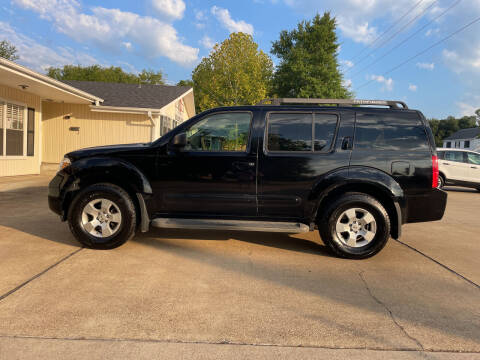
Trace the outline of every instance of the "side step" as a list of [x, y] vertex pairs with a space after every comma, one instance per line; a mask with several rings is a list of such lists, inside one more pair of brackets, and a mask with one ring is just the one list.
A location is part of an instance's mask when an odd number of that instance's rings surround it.
[[152, 220], [151, 226], [162, 228], [198, 229], [219, 230], [251, 231], [268, 232], [293, 233], [302, 233], [309, 232], [310, 230], [308, 225], [302, 223], [288, 222], [273, 222], [257, 221], [235, 220], [200, 219], [170, 218], [157, 218]]

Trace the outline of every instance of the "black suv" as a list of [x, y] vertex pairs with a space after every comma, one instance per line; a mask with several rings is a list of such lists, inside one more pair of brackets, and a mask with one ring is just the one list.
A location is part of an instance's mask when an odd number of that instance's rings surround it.
[[298, 233], [319, 230], [322, 240], [337, 255], [350, 258], [366, 258], [380, 251], [390, 237], [400, 238], [402, 223], [441, 220], [445, 209], [447, 194], [438, 188], [438, 162], [433, 136], [423, 115], [398, 101], [314, 99], [272, 99], [255, 106], [241, 106], [212, 109], [195, 116], [152, 143], [95, 147], [71, 152], [62, 160], [59, 171], [49, 185], [49, 207], [67, 221], [75, 237], [85, 246], [98, 249], [113, 249], [134, 236], [136, 229], [146, 233], [150, 225], [163, 228], [218, 229]]

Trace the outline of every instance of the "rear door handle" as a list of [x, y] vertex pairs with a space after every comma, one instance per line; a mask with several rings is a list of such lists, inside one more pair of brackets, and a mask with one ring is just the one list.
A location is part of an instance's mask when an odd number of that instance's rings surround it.
[[233, 161], [233, 166], [238, 169], [240, 170], [244, 170], [248, 168], [252, 168], [255, 167], [255, 162], [243, 161], [235, 161], [234, 163]]
[[344, 137], [342, 143], [342, 150], [351, 150], [353, 144], [352, 137], [348, 136], [346, 137]]
[[470, 167], [473, 169], [477, 169], [477, 167], [475, 166]]
[[449, 165], [449, 163], [441, 163], [444, 165]]

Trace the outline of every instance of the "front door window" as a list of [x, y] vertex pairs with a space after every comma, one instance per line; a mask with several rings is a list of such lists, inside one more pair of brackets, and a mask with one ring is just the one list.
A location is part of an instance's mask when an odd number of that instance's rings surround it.
[[209, 116], [199, 121], [187, 130], [187, 144], [185, 148], [186, 151], [226, 152], [246, 152], [252, 115], [247, 112], [231, 112], [229, 113], [220, 113]]

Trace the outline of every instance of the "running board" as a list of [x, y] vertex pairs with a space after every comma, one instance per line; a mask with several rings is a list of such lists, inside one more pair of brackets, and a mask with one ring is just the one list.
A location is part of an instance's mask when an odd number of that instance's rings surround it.
[[309, 232], [310, 230], [309, 226], [303, 223], [291, 222], [273, 222], [257, 221], [235, 220], [200, 219], [170, 218], [157, 218], [152, 220], [151, 226], [162, 228], [198, 229], [217, 230], [253, 231], [264, 232], [295, 233], [302, 233]]

